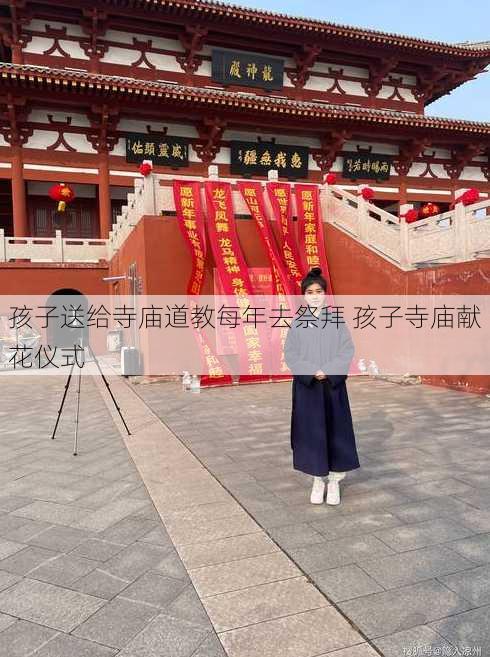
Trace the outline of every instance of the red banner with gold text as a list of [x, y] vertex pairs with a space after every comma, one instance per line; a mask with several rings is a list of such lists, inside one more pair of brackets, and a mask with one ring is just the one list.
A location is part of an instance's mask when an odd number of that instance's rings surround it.
[[327, 280], [329, 293], [332, 294], [332, 289], [325, 248], [322, 217], [320, 203], [319, 190], [317, 185], [299, 184], [295, 184], [295, 192], [299, 234], [300, 249], [305, 267], [307, 273], [312, 267], [321, 267], [323, 276]]
[[[287, 296], [295, 294], [294, 283], [288, 276], [276, 243], [275, 238], [266, 210], [262, 184], [258, 182], [248, 181], [237, 181], [237, 186], [241, 193], [259, 230], [259, 234], [267, 252], [270, 264], [272, 276], [272, 292], [277, 298], [277, 304], [286, 309], [290, 307]], [[286, 325], [285, 326], [271, 327], [269, 337], [271, 345], [271, 371], [279, 371], [284, 372], [288, 371], [284, 358], [284, 345], [288, 330]], [[280, 375], [273, 378], [282, 378]], [[287, 374], [283, 376], [290, 378]]]
[[[318, 266], [322, 268], [322, 273], [328, 284], [327, 297], [329, 306], [335, 306], [335, 299], [332, 287], [326, 254], [321, 209], [319, 189], [317, 185], [295, 184], [295, 192], [298, 221], [300, 247], [308, 271], [313, 267]], [[356, 365], [353, 361], [350, 366], [349, 373], [360, 373]]]
[[[188, 296], [197, 295], [201, 293], [204, 277], [204, 266], [206, 254], [206, 240], [203, 214], [200, 193], [200, 182], [175, 180], [173, 184], [173, 191], [177, 217], [179, 227], [192, 255], [192, 270], [187, 289]], [[199, 327], [195, 327], [194, 332], [202, 357], [205, 362], [205, 371], [208, 373], [201, 376], [201, 386], [231, 384], [232, 380], [230, 375], [224, 373], [223, 366], [216, 354], [214, 354], [204, 333]], [[189, 309], [193, 307], [192, 299], [189, 299]]]
[[204, 277], [204, 265], [206, 254], [206, 248], [204, 222], [200, 196], [200, 183], [175, 180], [173, 184], [173, 189], [178, 225], [191, 252], [192, 258], [192, 270], [186, 294], [200, 294]]
[[[208, 221], [208, 232], [216, 266], [220, 280], [226, 295], [232, 295], [242, 310], [251, 305], [251, 299], [247, 298], [253, 295], [253, 287], [248, 274], [247, 267], [238, 237], [233, 209], [231, 183], [219, 181], [207, 181], [204, 183]], [[241, 372], [247, 372], [247, 375], [240, 375], [240, 382], [248, 382], [269, 379], [264, 373], [267, 369], [264, 338], [260, 327], [252, 324], [248, 325], [245, 318], [241, 318], [240, 330], [236, 330], [237, 345]]]
[[288, 272], [289, 276], [296, 285], [293, 294], [299, 294], [301, 281], [303, 274], [303, 268], [296, 241], [292, 219], [291, 187], [288, 183], [270, 182], [266, 185], [272, 210], [278, 225], [280, 234], [280, 245], [279, 249]]
[[254, 181], [237, 181], [237, 186], [241, 193], [259, 230], [259, 234], [267, 252], [271, 266], [273, 287], [273, 294], [295, 294], [286, 269], [282, 261], [269, 220], [267, 216], [263, 192], [262, 184]]

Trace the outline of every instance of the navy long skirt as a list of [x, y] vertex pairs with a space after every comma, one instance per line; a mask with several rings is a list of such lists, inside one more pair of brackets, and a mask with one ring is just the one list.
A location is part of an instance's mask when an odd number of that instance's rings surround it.
[[[304, 385], [297, 376], [293, 377], [291, 429], [291, 447], [293, 451], [293, 468], [308, 474], [318, 476], [327, 476], [330, 470], [343, 472], [355, 469], [360, 467], [345, 379], [335, 386], [327, 379], [320, 380], [314, 379], [310, 385]], [[346, 377], [336, 377], [341, 380]]]

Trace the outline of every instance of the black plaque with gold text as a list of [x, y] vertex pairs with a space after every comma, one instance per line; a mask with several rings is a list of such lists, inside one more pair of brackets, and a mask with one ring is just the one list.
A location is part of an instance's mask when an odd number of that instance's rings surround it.
[[343, 154], [343, 170], [342, 174], [344, 178], [353, 180], [358, 179], [388, 180], [390, 177], [390, 173], [392, 161], [392, 157], [384, 154], [368, 153], [351, 152]]
[[280, 177], [291, 178], [295, 179], [308, 177], [308, 170], [309, 148], [301, 146], [285, 145], [263, 142], [252, 142], [230, 141], [231, 161], [230, 166], [232, 174], [245, 176], [256, 175], [267, 175], [268, 170], [277, 169]]
[[255, 87], [272, 90], [279, 90], [283, 88], [284, 60], [272, 57], [244, 52], [212, 49], [212, 79], [224, 85], [235, 85]]
[[189, 152], [189, 140], [185, 138], [166, 135], [135, 133], [129, 133], [125, 135], [126, 137], [126, 161], [129, 163], [140, 163], [144, 160], [151, 160], [154, 165], [158, 165], [167, 166], [173, 168], [186, 167], [189, 163], [188, 150]]

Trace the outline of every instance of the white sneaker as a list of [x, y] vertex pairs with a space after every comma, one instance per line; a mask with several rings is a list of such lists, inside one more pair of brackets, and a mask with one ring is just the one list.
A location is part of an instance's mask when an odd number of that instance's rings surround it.
[[314, 476], [313, 481], [313, 485], [310, 497], [310, 502], [313, 504], [322, 504], [324, 500], [325, 482], [323, 478], [321, 477]]
[[346, 473], [344, 472], [331, 471], [328, 476], [328, 485], [326, 501], [327, 504], [336, 505], [340, 504], [340, 487], [339, 482], [346, 477]]
[[336, 505], [340, 504], [340, 488], [338, 480], [329, 480], [328, 483], [326, 503], [330, 505]]

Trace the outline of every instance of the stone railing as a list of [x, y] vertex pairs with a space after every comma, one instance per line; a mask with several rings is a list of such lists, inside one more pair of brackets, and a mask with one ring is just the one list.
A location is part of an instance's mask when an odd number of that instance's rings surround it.
[[[490, 257], [490, 198], [466, 207], [461, 203], [457, 203], [454, 210], [411, 223], [382, 209], [363, 199], [360, 193], [364, 185], [359, 186], [357, 195], [335, 185], [320, 185], [320, 195], [324, 221], [332, 224], [403, 270], [408, 270], [450, 262], [459, 262], [484, 257]], [[109, 236], [109, 259], [116, 252], [143, 216], [162, 215], [175, 213], [172, 183], [174, 176], [151, 174], [145, 178], [135, 179], [134, 192], [128, 195], [128, 199]], [[249, 215], [247, 207], [238, 191], [233, 190], [234, 209], [237, 214]], [[217, 178], [217, 166], [210, 166], [209, 178]], [[401, 206], [401, 213], [405, 214], [412, 205]], [[277, 179], [277, 172], [271, 170], [269, 179]], [[189, 177], [185, 179], [204, 181], [203, 177]], [[232, 183], [236, 182], [235, 178], [223, 178]], [[456, 191], [456, 198], [466, 190]], [[295, 214], [295, 200], [293, 194], [293, 214]]]
[[[469, 206], [457, 202], [453, 210], [410, 223], [375, 206], [362, 198], [360, 194], [356, 195], [346, 191], [337, 186], [327, 186], [322, 188], [322, 204], [324, 220], [334, 225], [402, 269], [406, 270], [452, 262], [460, 262], [490, 256], [490, 198]], [[400, 211], [403, 215], [414, 206], [408, 204], [401, 206]], [[466, 190], [461, 189], [456, 191], [456, 199]]]
[[[139, 222], [144, 215], [149, 216], [175, 213], [175, 207], [172, 183], [176, 176], [166, 174], [151, 174], [146, 177], [142, 177], [134, 180], [134, 192], [128, 194], [128, 203], [122, 207], [122, 211], [113, 225], [112, 230], [109, 234], [109, 258], [117, 252], [127, 237]], [[248, 207], [237, 190], [233, 190], [233, 205], [236, 213], [249, 215]], [[217, 167], [212, 165], [209, 169], [209, 178], [217, 178]], [[197, 176], [185, 176], [186, 180], [204, 181], [205, 178]], [[232, 183], [236, 182], [235, 178], [221, 178]], [[204, 203], [204, 196], [201, 201]]]
[[5, 237], [3, 229], [0, 229], [0, 262], [8, 262], [20, 259], [35, 262], [85, 262], [96, 263], [100, 260], [108, 260], [108, 240], [102, 239], [62, 238], [61, 231], [55, 230], [55, 237]]
[[163, 206], [157, 206], [156, 200], [156, 196], [159, 186], [159, 180], [156, 175], [152, 174], [145, 178], [138, 178], [134, 179], [134, 192], [127, 195], [127, 204], [123, 206], [121, 212], [109, 233], [109, 259], [114, 255], [143, 216], [148, 215], [159, 215], [163, 209]]
[[321, 197], [324, 221], [333, 224], [349, 234], [354, 238], [396, 264], [400, 264], [403, 257], [403, 246], [404, 230], [407, 225], [396, 216], [389, 213], [364, 200], [361, 195], [357, 196], [337, 186], [322, 186]]

